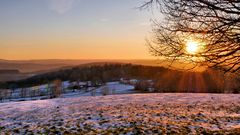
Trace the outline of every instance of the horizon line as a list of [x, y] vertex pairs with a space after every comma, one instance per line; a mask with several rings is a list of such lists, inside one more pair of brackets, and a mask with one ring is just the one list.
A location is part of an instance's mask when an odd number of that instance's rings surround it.
[[111, 61], [114, 60], [158, 60], [156, 59], [152, 59], [154, 58], [150, 59], [152, 58], [140, 59], [130, 59], [132, 58], [128, 59], [104, 59], [98, 58], [100, 59], [96, 58], [92, 59], [93, 58], [89, 59], [85, 58], [83, 59], [79, 58], [81, 59], [68, 59], [56, 58], [50, 59], [52, 58], [48, 59], [0, 59], [0, 60], [7, 61], [32, 61], [47, 60], [71, 60], [69, 61], [74, 60], [90, 60], [88, 61], [94, 60], [98, 60], [96, 61], [103, 60]]

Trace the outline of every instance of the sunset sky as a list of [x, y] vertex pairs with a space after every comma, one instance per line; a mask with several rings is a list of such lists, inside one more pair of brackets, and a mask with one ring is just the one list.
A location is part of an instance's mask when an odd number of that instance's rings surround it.
[[149, 36], [151, 31], [150, 20], [154, 15], [151, 11], [145, 10], [141, 11], [137, 8], [145, 0], [1, 0], [0, 3], [0, 59], [146, 59], [151, 58], [145, 45], [145, 39]]

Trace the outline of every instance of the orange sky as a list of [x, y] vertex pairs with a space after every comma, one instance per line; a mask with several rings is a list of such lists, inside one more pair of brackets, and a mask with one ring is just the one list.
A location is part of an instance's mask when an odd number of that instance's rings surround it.
[[[9, 1], [0, 1], [0, 16], [1, 20], [0, 25], [0, 51], [1, 49], [0, 59], [147, 59], [152, 58], [149, 54], [144, 40], [150, 35], [151, 27], [150, 25], [151, 13], [147, 11], [141, 11], [135, 8], [141, 4], [138, 0], [124, 0], [120, 1], [106, 0], [102, 1], [96, 0], [60, 0], [61, 2], [54, 0], [47, 0], [39, 1], [25, 0], [23, 1], [15, 0]], [[91, 6], [91, 9], [87, 8]]]

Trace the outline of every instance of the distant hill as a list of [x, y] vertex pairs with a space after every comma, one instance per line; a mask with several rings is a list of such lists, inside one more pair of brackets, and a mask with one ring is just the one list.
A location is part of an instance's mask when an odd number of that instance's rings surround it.
[[6, 71], [4, 74], [0, 74], [0, 82], [13, 81], [24, 79], [37, 75], [49, 72], [57, 71], [61, 69], [71, 68], [72, 67], [85, 64], [97, 63], [108, 62], [114, 62], [129, 63], [147, 65], [157, 65], [155, 61], [153, 60], [71, 60], [65, 59], [67, 60], [62, 59], [58, 59], [40, 60], [6, 60], [0, 59], [0, 70], [17, 70], [22, 73], [12, 73], [8, 74]]
[[240, 81], [238, 77], [234, 76], [227, 79], [225, 78], [224, 74], [218, 71], [211, 70], [207, 70], [203, 72], [187, 72], [179, 71], [157, 66], [147, 66], [130, 64], [126, 64], [115, 62], [98, 62], [96, 63], [91, 63], [73, 67], [69, 68], [62, 69], [55, 71], [33, 76], [32, 77], [14, 82], [8, 82], [7, 87], [11, 86], [18, 87], [29, 87], [49, 83], [53, 82], [54, 80], [71, 81], [87, 81], [98, 82], [103, 83], [111, 81], [117, 81], [121, 78], [135, 79], [142, 80], [154, 80], [154, 87], [156, 88], [156, 92], [191, 92], [216, 93], [231, 92], [235, 91], [239, 92]]
[[21, 79], [25, 79], [32, 76], [41, 74], [43, 73], [56, 71], [62, 69], [69, 68], [80, 65], [87, 64], [96, 63], [109, 62], [128, 63], [146, 65], [151, 65], [158, 66], [158, 64], [156, 61], [152, 60], [66, 60], [57, 59], [41, 60], [6, 60], [0, 59], [0, 70], [17, 70], [22, 73], [19, 74], [19, 73], [12, 74], [14, 73], [8, 74], [6, 71], [4, 75], [2, 74], [0, 74], [0, 82], [11, 81], [19, 80]]
[[0, 74], [19, 74], [21, 72], [19, 70], [15, 69], [0, 69]]
[[38, 72], [42, 71], [55, 69], [60, 67], [69, 66], [68, 64], [60, 63], [38, 63], [32, 62], [34, 63], [28, 62], [11, 61], [3, 61], [5, 62], [0, 62], [0, 70], [2, 69], [6, 70], [4, 69], [16, 69], [23, 73], [31, 73]]
[[69, 67], [74, 66], [91, 63], [100, 62], [115, 62], [128, 63], [144, 65], [153, 65], [155, 66], [160, 65], [154, 60], [103, 60], [105, 59], [101, 60], [66, 60], [57, 59], [41, 60], [6, 60], [0, 59], [0, 69], [16, 69], [23, 73], [37, 73], [41, 72], [50, 71], [54, 69], [58, 69], [64, 67]]

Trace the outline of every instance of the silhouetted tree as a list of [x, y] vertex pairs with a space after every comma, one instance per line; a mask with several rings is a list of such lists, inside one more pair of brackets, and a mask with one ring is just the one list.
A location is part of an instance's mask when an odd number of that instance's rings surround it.
[[[212, 68], [220, 69], [226, 72], [239, 72], [240, 66], [240, 0], [147, 0], [140, 8], [152, 8], [156, 7], [160, 13], [164, 15], [164, 19], [161, 22], [154, 20], [153, 31], [154, 35], [152, 40], [147, 41], [150, 51], [154, 56], [161, 57], [169, 61], [174, 62], [183, 61], [192, 65], [194, 62], [194, 67], [197, 65], [205, 65]], [[190, 39], [199, 42], [201, 48], [198, 53], [194, 54], [188, 53], [186, 50], [186, 42]]]
[[[225, 74], [221, 71], [213, 70], [214, 69], [204, 71], [203, 73], [188, 72], [184, 72], [160, 67], [147, 66], [126, 64], [106, 64], [102, 65], [96, 65], [77, 67], [39, 75], [31, 77], [31, 78], [21, 81], [9, 83], [9, 87], [5, 88], [8, 89], [15, 85], [19, 86], [28, 87], [38, 86], [48, 82], [50, 83], [46, 89], [47, 91], [46, 93], [52, 97], [58, 97], [62, 91], [61, 84], [61, 80], [76, 82], [81, 82], [90, 81], [93, 85], [93, 86], [99, 83], [103, 84], [107, 82], [119, 80], [121, 78], [129, 79], [148, 80], [152, 80], [154, 83], [153, 87], [156, 92], [204, 92], [221, 93], [225, 92], [232, 93], [236, 93], [240, 89], [239, 84], [240, 86], [238, 75], [231, 74]], [[75, 86], [69, 89], [82, 89], [76, 84]], [[27, 88], [27, 96], [30, 96], [31, 90]], [[39, 95], [39, 91], [35, 94], [33, 95]], [[147, 89], [145, 88], [136, 88], [139, 89]], [[24, 95], [24, 91], [22, 91], [22, 95]], [[238, 80], [234, 79], [238, 77]], [[57, 79], [59, 81], [53, 81]], [[43, 81], [48, 80], [50, 81]], [[136, 86], [139, 87], [140, 85]]]
[[11, 94], [10, 96], [11, 91], [8, 89], [0, 89], [0, 102], [4, 101], [6, 99], [10, 98]]
[[20, 96], [21, 94], [21, 98], [25, 98], [27, 94], [27, 89], [26, 88], [22, 88], [21, 91]]
[[4, 90], [0, 89], [0, 101], [1, 103], [4, 99]]

